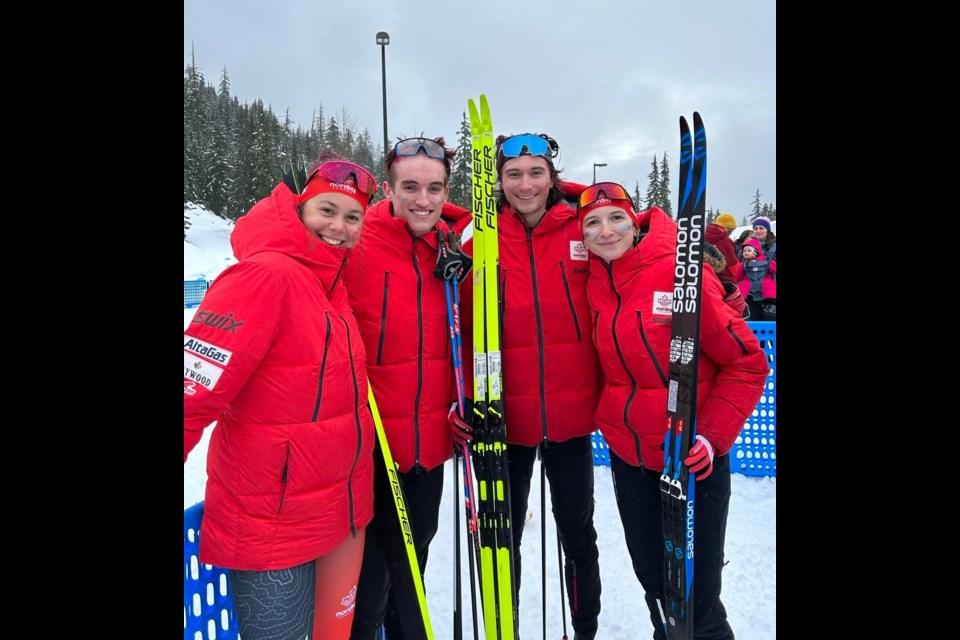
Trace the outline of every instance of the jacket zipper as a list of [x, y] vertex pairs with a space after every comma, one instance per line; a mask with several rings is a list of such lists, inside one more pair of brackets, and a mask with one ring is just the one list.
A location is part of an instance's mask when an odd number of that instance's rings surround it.
[[581, 331], [576, 311], [568, 281], [565, 271], [565, 264], [562, 259], [559, 264], [562, 279], [568, 303], [575, 327], [578, 342], [581, 341]]
[[621, 363], [629, 377], [632, 385], [631, 391], [624, 408], [623, 418], [624, 424], [633, 437], [636, 451], [642, 468], [643, 464], [639, 435], [631, 427], [629, 421], [629, 411], [637, 390], [637, 385], [636, 380], [629, 368], [623, 355], [619, 343], [616, 330], [617, 321], [622, 307], [622, 299], [615, 285], [613, 275], [612, 266], [608, 264], [606, 266], [610, 280], [611, 287], [617, 299], [617, 306], [611, 324], [611, 332], [614, 345]]
[[636, 311], [638, 326], [641, 337], [650, 358], [662, 383], [665, 388], [668, 386], [668, 381], [661, 368], [648, 339], [645, 333], [642, 321], [642, 311]]
[[353, 475], [359, 460], [362, 447], [362, 428], [359, 413], [360, 405], [359, 386], [352, 348], [352, 339], [349, 326], [346, 319], [341, 316], [339, 316], [345, 327], [347, 336], [348, 353], [351, 365], [352, 379], [355, 395], [354, 410], [354, 414], [357, 437], [357, 446], [354, 460], [351, 467], [347, 485], [350, 527], [353, 537], [356, 537], [358, 530], [355, 523], [354, 514], [353, 481]]
[[312, 416], [312, 421], [315, 423], [318, 417], [321, 404], [325, 374], [326, 363], [329, 350], [332, 328], [329, 315], [325, 315], [326, 323], [326, 327], [325, 342], [318, 382], [318, 387], [314, 410]]
[[423, 382], [423, 324], [422, 301], [422, 279], [419, 267], [419, 259], [416, 251], [418, 239], [413, 237], [412, 250], [412, 261], [417, 280], [417, 315], [418, 337], [417, 374], [417, 385], [414, 408], [415, 452], [415, 464], [416, 472], [419, 473], [421, 468], [420, 461], [421, 440], [420, 435], [420, 406]]
[[531, 274], [531, 282], [537, 330], [538, 350], [538, 386], [543, 442], [548, 441], [548, 429], [545, 394], [545, 378], [544, 347], [543, 331], [537, 280], [537, 275], [532, 238], [533, 229], [526, 227], [526, 234]]
[[290, 454], [290, 445], [288, 441], [284, 464], [281, 477], [281, 484], [282, 484], [279, 504], [278, 509], [278, 514], [282, 513], [282, 508], [284, 503], [287, 486]]
[[377, 365], [381, 365], [383, 352], [387, 317], [388, 291], [389, 285], [389, 278], [390, 272], [384, 272], [384, 279], [381, 314], [381, 323], [376, 363]]

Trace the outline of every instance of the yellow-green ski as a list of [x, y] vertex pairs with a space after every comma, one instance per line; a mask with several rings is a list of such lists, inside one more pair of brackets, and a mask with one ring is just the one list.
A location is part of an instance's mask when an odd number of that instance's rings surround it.
[[498, 276], [499, 258], [497, 229], [495, 148], [492, 121], [486, 96], [481, 94], [478, 111], [475, 101], [468, 100], [472, 140], [472, 197], [474, 265], [474, 307], [473, 311], [474, 345], [474, 439], [472, 449], [478, 487], [478, 518], [480, 538], [481, 588], [486, 640], [515, 640], [517, 632], [516, 602], [513, 586], [513, 551], [510, 510], [506, 432], [503, 417]]

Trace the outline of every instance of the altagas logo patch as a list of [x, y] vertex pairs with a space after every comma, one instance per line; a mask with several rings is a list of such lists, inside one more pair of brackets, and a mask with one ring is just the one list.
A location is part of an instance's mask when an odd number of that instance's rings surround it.
[[218, 364], [227, 365], [231, 358], [232, 352], [216, 345], [189, 336], [185, 336], [184, 349], [187, 352], [202, 356]]

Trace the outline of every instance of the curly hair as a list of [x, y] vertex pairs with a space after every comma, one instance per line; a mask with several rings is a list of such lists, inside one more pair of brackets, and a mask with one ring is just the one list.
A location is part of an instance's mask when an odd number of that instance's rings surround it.
[[549, 150], [547, 154], [538, 156], [544, 158], [549, 168], [550, 177], [554, 184], [551, 188], [545, 205], [548, 210], [565, 199], [565, 194], [556, 187], [556, 181], [560, 179], [560, 175], [563, 170], [556, 167], [553, 161], [559, 154], [559, 145], [555, 139], [544, 133], [529, 133], [501, 135], [496, 138], [496, 151], [495, 155], [498, 184], [495, 194], [497, 201], [497, 209], [501, 210], [508, 204], [502, 188], [502, 171], [505, 164], [508, 160], [513, 159], [504, 157], [502, 149], [503, 142], [517, 135], [535, 135], [541, 137], [547, 142]]

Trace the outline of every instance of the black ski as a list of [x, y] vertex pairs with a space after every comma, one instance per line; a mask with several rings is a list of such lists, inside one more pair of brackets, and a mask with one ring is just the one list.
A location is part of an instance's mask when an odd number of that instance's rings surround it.
[[702, 261], [705, 224], [706, 136], [700, 115], [695, 111], [693, 137], [684, 117], [680, 117], [681, 146], [677, 244], [672, 310], [672, 331], [670, 347], [664, 471], [661, 477], [662, 521], [664, 540], [664, 574], [665, 586], [663, 612], [665, 631], [669, 640], [693, 640], [694, 518], [695, 478], [683, 463], [696, 434], [696, 418]]

